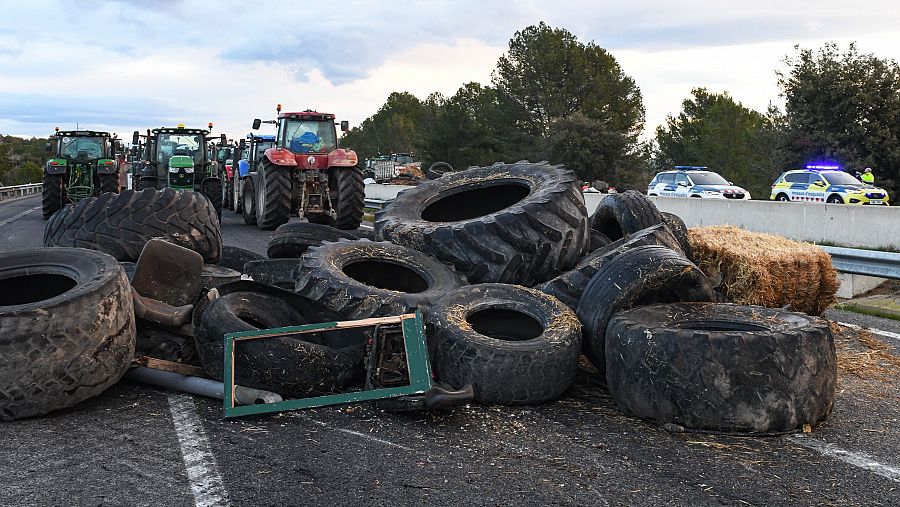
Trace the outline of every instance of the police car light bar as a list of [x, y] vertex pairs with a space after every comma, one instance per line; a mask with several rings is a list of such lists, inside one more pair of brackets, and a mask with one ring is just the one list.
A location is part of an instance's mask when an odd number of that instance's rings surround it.
[[834, 165], [808, 165], [807, 164], [806, 169], [817, 170], [840, 170], [840, 166]]
[[674, 169], [679, 169], [683, 170], [694, 169], [701, 170], [708, 169], [708, 167], [706, 166], [674, 166]]

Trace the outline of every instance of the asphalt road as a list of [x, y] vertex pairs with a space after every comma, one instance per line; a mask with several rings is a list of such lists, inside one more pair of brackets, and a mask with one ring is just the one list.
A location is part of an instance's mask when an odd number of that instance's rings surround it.
[[[360, 505], [548, 505], [552, 504], [645, 505], [899, 505], [900, 496], [900, 379], [851, 375], [842, 369], [834, 413], [811, 433], [761, 438], [672, 433], [621, 414], [593, 373], [583, 368], [573, 388], [557, 402], [531, 407], [468, 406], [445, 414], [393, 414], [375, 410], [366, 404], [223, 421], [221, 402], [124, 382], [75, 408], [38, 418], [3, 423], [4, 437], [0, 442], [0, 505]], [[0, 204], [0, 251], [39, 247], [43, 225], [37, 197]], [[263, 252], [269, 234], [244, 225], [226, 210], [223, 231], [227, 243]], [[900, 333], [896, 322], [842, 312], [829, 312], [829, 319]], [[860, 351], [855, 331], [845, 329], [838, 343], [845, 350]], [[900, 339], [872, 334], [896, 352]]]

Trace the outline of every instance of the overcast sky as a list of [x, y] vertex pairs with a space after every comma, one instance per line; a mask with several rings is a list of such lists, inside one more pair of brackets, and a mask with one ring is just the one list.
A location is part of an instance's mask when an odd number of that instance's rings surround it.
[[647, 135], [670, 114], [676, 114], [692, 87], [705, 86], [714, 91], [726, 91], [750, 108], [764, 110], [770, 102], [780, 105], [775, 73], [796, 44], [815, 49], [826, 41], [857, 42], [861, 51], [900, 61], [900, 9], [892, 1], [629, 1], [439, 1], [423, 2], [377, 1], [263, 2], [158, 0], [149, 2], [0, 0], [0, 134], [47, 136], [54, 126], [114, 131], [127, 140], [133, 130], [183, 123], [200, 127], [214, 121], [216, 131], [239, 137], [247, 133], [253, 118], [273, 116], [276, 102], [291, 110], [314, 109], [331, 112], [355, 125], [376, 111], [391, 91], [408, 91], [424, 99], [433, 90], [451, 96], [464, 81], [490, 82], [491, 72], [514, 32], [540, 21], [572, 31], [583, 43], [591, 40], [610, 51], [641, 89], [647, 113]]

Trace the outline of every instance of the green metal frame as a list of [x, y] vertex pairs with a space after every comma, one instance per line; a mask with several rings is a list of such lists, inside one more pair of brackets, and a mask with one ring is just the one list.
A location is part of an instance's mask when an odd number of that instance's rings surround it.
[[[352, 321], [329, 322], [271, 329], [267, 329], [225, 334], [224, 342], [224, 418], [318, 407], [339, 404], [352, 403], [424, 393], [432, 387], [432, 376], [427, 350], [424, 327], [421, 315], [418, 311], [414, 314], [407, 314], [394, 317], [375, 318]], [[402, 329], [410, 381], [408, 386], [366, 390], [307, 398], [285, 400], [281, 402], [240, 406], [235, 406], [235, 387], [234, 350], [237, 343], [242, 341], [280, 337], [305, 333], [367, 327], [400, 323]]]

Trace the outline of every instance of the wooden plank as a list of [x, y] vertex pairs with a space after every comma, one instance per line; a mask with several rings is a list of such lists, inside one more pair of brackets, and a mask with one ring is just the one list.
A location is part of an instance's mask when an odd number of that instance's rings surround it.
[[134, 358], [132, 364], [158, 370], [167, 371], [195, 377], [210, 378], [202, 368], [196, 366], [164, 360], [147, 356], [139, 356]]

